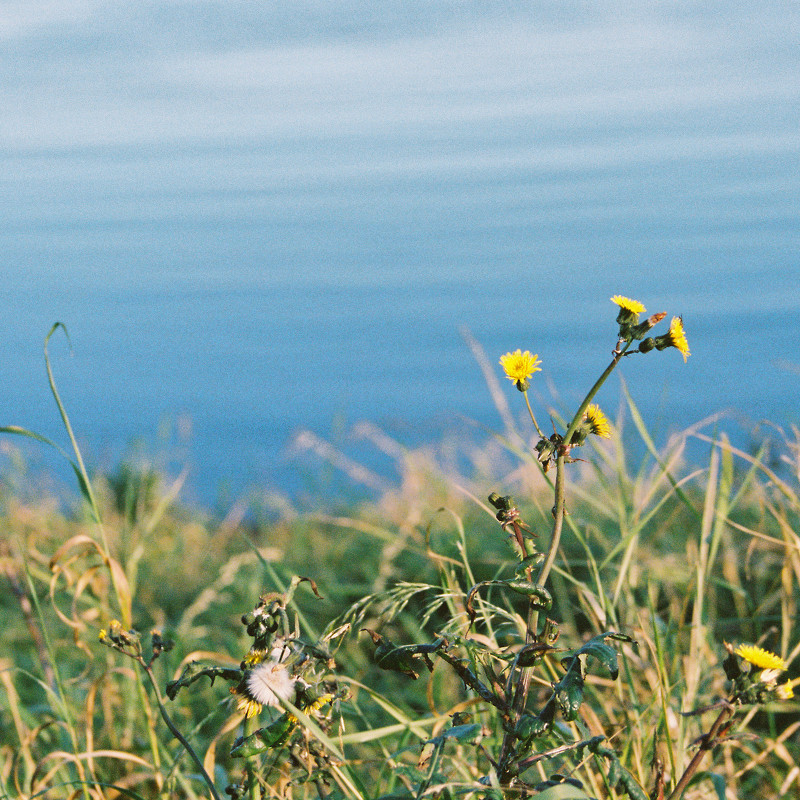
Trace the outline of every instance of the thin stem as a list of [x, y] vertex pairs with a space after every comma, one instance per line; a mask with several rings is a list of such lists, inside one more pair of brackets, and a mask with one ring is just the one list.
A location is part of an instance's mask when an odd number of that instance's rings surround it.
[[535, 428], [540, 438], [546, 438], [539, 426], [534, 415], [529, 399], [527, 390], [523, 392], [523, 393], [529, 413]]
[[138, 659], [149, 679], [155, 695], [161, 715], [170, 731], [189, 754], [215, 800], [222, 800], [215, 787], [211, 779], [205, 769], [202, 761], [196, 752], [174, 724], [164, 704], [150, 665], [148, 665], [139, 655]]
[[587, 407], [621, 359], [630, 347], [633, 342], [626, 342], [623, 348], [619, 350], [619, 342], [616, 348], [611, 362], [591, 388], [579, 407], [568, 428], [563, 438], [564, 445], [568, 446], [571, 437], [580, 422]]

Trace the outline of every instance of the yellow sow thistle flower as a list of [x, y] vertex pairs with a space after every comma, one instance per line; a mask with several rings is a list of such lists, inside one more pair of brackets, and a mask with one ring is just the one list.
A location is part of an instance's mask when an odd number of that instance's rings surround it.
[[777, 687], [776, 693], [780, 700], [791, 700], [794, 696], [793, 687], [800, 683], [800, 678], [795, 678], [795, 679], [786, 681], [785, 683]]
[[597, 404], [590, 404], [587, 408], [584, 417], [586, 421], [589, 432], [603, 438], [610, 438], [611, 434], [611, 427], [607, 418]]
[[685, 363], [690, 353], [688, 343], [684, 331], [681, 317], [673, 317], [670, 326], [669, 332], [667, 335], [671, 341], [671, 346], [677, 348], [682, 355]]
[[514, 352], [509, 352], [500, 357], [500, 363], [508, 379], [514, 382], [520, 391], [526, 391], [528, 387], [528, 381], [535, 372], [541, 371], [539, 365], [542, 362], [538, 359], [538, 355], [533, 355], [527, 350], [523, 352], [519, 348]]
[[739, 645], [734, 652], [746, 661], [758, 669], [767, 670], [784, 671], [787, 667], [785, 661], [779, 656], [775, 654], [756, 646], [748, 645]]
[[619, 338], [630, 342], [634, 338], [639, 338], [636, 333], [636, 327], [639, 321], [639, 315], [646, 311], [645, 307], [642, 303], [620, 295], [614, 295], [610, 300], [619, 306], [619, 311], [615, 321], [619, 324]]
[[642, 303], [620, 295], [614, 295], [611, 299], [611, 301], [618, 305], [623, 310], [637, 315], [646, 311], [645, 307]]

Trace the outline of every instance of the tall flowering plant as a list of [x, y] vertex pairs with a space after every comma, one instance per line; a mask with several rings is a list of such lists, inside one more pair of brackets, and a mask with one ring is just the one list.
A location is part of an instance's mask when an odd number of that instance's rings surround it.
[[[667, 779], [664, 768], [654, 756], [652, 788], [627, 769], [619, 755], [626, 743], [598, 733], [589, 688], [618, 681], [621, 649], [637, 647], [626, 631], [600, 629], [576, 647], [563, 646], [549, 581], [558, 557], [567, 508], [567, 473], [577, 451], [593, 438], [608, 439], [613, 435], [612, 425], [594, 398], [617, 366], [626, 358], [675, 348], [685, 360], [691, 355], [681, 316], [673, 317], [665, 334], [654, 333], [666, 313], [641, 318], [647, 311], [640, 302], [615, 294], [617, 332], [610, 361], [564, 426], [546, 435], [538, 421], [527, 393], [542, 364], [538, 355], [518, 348], [499, 357], [504, 374], [523, 396], [536, 434], [529, 454], [553, 490], [552, 521], [546, 546], [540, 552], [535, 535], [511, 496], [494, 491], [488, 498], [502, 531], [510, 538], [518, 561], [511, 576], [475, 581], [468, 566], [464, 572], [473, 585], [462, 588], [447, 572], [447, 592], [436, 599], [451, 612], [428, 642], [398, 643], [380, 626], [399, 612], [421, 585], [404, 584], [362, 599], [314, 641], [301, 637], [288, 617], [296, 587], [308, 579], [295, 577], [285, 594], [264, 594], [256, 608], [241, 619], [253, 643], [237, 668], [190, 665], [166, 689], [170, 699], [202, 677], [227, 681], [243, 728], [229, 755], [244, 764], [242, 779], [224, 790], [232, 798], [289, 797], [302, 785], [313, 783], [320, 798], [373, 797], [346, 758], [335, 730], [343, 730], [351, 695], [348, 686], [361, 684], [340, 675], [335, 653], [348, 631], [359, 631], [378, 669], [398, 673], [407, 681], [430, 675], [429, 704], [436, 664], [470, 695], [451, 716], [451, 724], [424, 742], [417, 766], [404, 765], [394, 776], [405, 790], [381, 798], [468, 797], [499, 799], [534, 796], [542, 800], [594, 800], [579, 780], [564, 766], [566, 759], [593, 760], [600, 772], [591, 774], [595, 795], [604, 783], [610, 797], [628, 796], [634, 800], [680, 800], [709, 752], [731, 735], [739, 709], [790, 699], [799, 680], [785, 680], [786, 661], [754, 644], [727, 645], [723, 666], [729, 686], [726, 696], [711, 706], [683, 713], [698, 716], [715, 710], [715, 719], [698, 740], [690, 762]], [[145, 659], [138, 635], [115, 622], [99, 636], [105, 644], [137, 660], [152, 679], [151, 663], [169, 644], [155, 634], [152, 657]], [[159, 696], [159, 707], [170, 729], [192, 755], [214, 798], [220, 797], [201, 761], [174, 726]], [[454, 759], [446, 770], [445, 753], [451, 748], [477, 753], [470, 771]], [[505, 592], [524, 606], [523, 614], [509, 613], [494, 601]], [[381, 737], [380, 731], [351, 734], [352, 743]], [[380, 698], [381, 707], [401, 721], [397, 707], [387, 698]], [[396, 727], [418, 735], [420, 726], [409, 720]], [[386, 748], [383, 755], [390, 763], [406, 749]], [[454, 793], [455, 775], [469, 775]], [[434, 614], [428, 612], [419, 627], [421, 632]], [[545, 763], [563, 767], [545, 773]]]

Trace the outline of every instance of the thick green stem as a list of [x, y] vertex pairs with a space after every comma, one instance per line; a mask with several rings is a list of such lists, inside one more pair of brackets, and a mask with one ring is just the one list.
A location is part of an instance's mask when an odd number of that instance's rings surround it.
[[565, 457], [562, 451], [558, 456], [556, 462], [556, 476], [554, 492], [554, 523], [550, 542], [546, 556], [539, 570], [537, 577], [537, 586], [544, 586], [554, 563], [560, 541], [565, 511], [564, 469]]
[[621, 350], [618, 345], [611, 362], [588, 392], [578, 409], [569, 426], [563, 438], [564, 445], [567, 446], [572, 435], [579, 424], [586, 409], [606, 380], [630, 347], [633, 342], [627, 342]]
[[544, 586], [554, 563], [559, 545], [565, 511], [564, 468], [565, 459], [571, 437], [580, 423], [587, 408], [592, 400], [619, 362], [632, 343], [627, 342], [624, 347], [615, 349], [613, 359], [586, 395], [565, 432], [562, 442], [562, 447], [557, 457], [556, 464], [556, 479], [554, 493], [554, 521], [550, 544], [545, 559], [540, 568], [537, 578], [537, 585]]

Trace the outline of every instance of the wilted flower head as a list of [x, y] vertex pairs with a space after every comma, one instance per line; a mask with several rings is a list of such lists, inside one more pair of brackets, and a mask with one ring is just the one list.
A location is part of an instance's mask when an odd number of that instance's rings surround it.
[[799, 683], [800, 683], [800, 678], [795, 678], [795, 679], [787, 681], [783, 684], [779, 685], [776, 690], [776, 693], [779, 699], [784, 700], [791, 700], [794, 696], [793, 687]]
[[655, 342], [657, 349], [662, 350], [668, 347], [673, 347], [679, 350], [683, 357], [685, 363], [690, 353], [688, 343], [685, 334], [681, 317], [673, 317], [668, 333], [664, 335], [656, 337]]
[[500, 363], [508, 379], [514, 382], [520, 391], [527, 391], [529, 384], [528, 382], [534, 373], [540, 371], [538, 355], [533, 355], [527, 350], [523, 352], [519, 348], [514, 352], [509, 352], [500, 357]]

